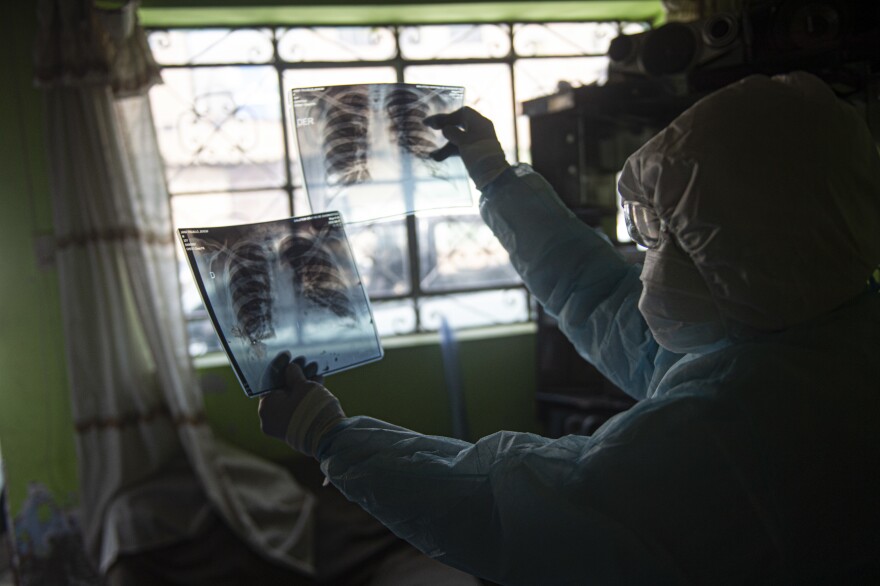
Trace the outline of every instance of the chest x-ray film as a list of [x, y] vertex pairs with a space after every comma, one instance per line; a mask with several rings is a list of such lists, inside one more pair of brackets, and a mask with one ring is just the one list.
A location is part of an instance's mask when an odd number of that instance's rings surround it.
[[281, 351], [290, 351], [293, 357], [302, 356], [309, 362], [317, 362], [319, 374], [326, 375], [381, 359], [383, 354], [366, 293], [360, 280], [339, 212], [331, 212], [309, 216], [254, 224], [221, 227], [180, 229], [179, 234], [202, 298], [218, 335], [245, 393], [252, 397], [273, 389], [267, 373], [269, 362]]
[[292, 102], [298, 146], [308, 195], [313, 213], [338, 209], [350, 224], [425, 210], [473, 205], [467, 172], [459, 157], [451, 157], [441, 162], [434, 161], [428, 154], [447, 142], [441, 133], [425, 126], [421, 121], [429, 115], [453, 111], [463, 106], [464, 88], [458, 87], [406, 84], [368, 84], [292, 89]]

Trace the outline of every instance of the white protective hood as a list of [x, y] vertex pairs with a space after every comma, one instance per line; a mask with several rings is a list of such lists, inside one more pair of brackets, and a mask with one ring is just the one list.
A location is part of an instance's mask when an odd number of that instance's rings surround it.
[[623, 198], [650, 204], [667, 224], [674, 241], [694, 263], [716, 305], [728, 335], [782, 330], [834, 309], [864, 291], [867, 278], [880, 261], [880, 156], [864, 121], [852, 107], [837, 98], [826, 84], [811, 74], [797, 73], [776, 77], [750, 76], [702, 99], [631, 156], [626, 163], [618, 187]]

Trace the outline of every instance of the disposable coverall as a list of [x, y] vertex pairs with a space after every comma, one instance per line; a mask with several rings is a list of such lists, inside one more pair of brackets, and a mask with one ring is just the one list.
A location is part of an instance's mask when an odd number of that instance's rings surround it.
[[[870, 582], [880, 575], [880, 297], [865, 282], [880, 257], [880, 158], [862, 121], [814, 77], [799, 74], [782, 79], [751, 77], [703, 99], [631, 157], [621, 179], [621, 194], [650, 204], [661, 219], [671, 256], [650, 249], [644, 268], [626, 263], [602, 236], [571, 215], [542, 177], [523, 164], [510, 168], [482, 189], [480, 212], [506, 249], [525, 283], [587, 360], [639, 402], [591, 435], [550, 439], [526, 433], [500, 432], [473, 443], [423, 435], [368, 417], [347, 417], [320, 438], [316, 454], [329, 481], [399, 535], [438, 560], [502, 584], [845, 584]], [[711, 301], [714, 338], [703, 336], [689, 355], [660, 347], [638, 307], [643, 288], [640, 275], [654, 295], [692, 293], [700, 302]], [[669, 318], [689, 312], [686, 299], [659, 310]]]

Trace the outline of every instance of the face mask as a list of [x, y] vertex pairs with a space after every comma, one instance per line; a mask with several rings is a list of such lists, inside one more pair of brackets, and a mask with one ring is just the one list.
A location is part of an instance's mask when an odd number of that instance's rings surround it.
[[691, 260], [670, 241], [662, 245], [659, 249], [647, 251], [642, 276], [643, 290], [639, 303], [639, 308], [658, 343], [666, 349], [679, 353], [704, 353], [720, 346], [727, 341], [726, 330], [716, 307], [702, 277]]

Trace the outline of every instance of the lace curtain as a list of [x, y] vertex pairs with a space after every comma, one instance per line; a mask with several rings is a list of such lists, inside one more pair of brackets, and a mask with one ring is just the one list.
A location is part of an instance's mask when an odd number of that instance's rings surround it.
[[260, 553], [296, 569], [311, 572], [313, 499], [281, 468], [219, 442], [206, 423], [201, 392], [187, 352], [168, 199], [147, 94], [150, 85], [162, 81], [136, 18], [136, 4], [130, 1], [114, 12], [98, 12], [89, 0], [39, 0], [40, 31], [36, 51], [36, 83], [44, 90], [53, 210], [70, 390], [78, 450], [84, 537], [90, 554], [103, 573], [119, 555], [167, 544], [195, 534], [214, 510]]

